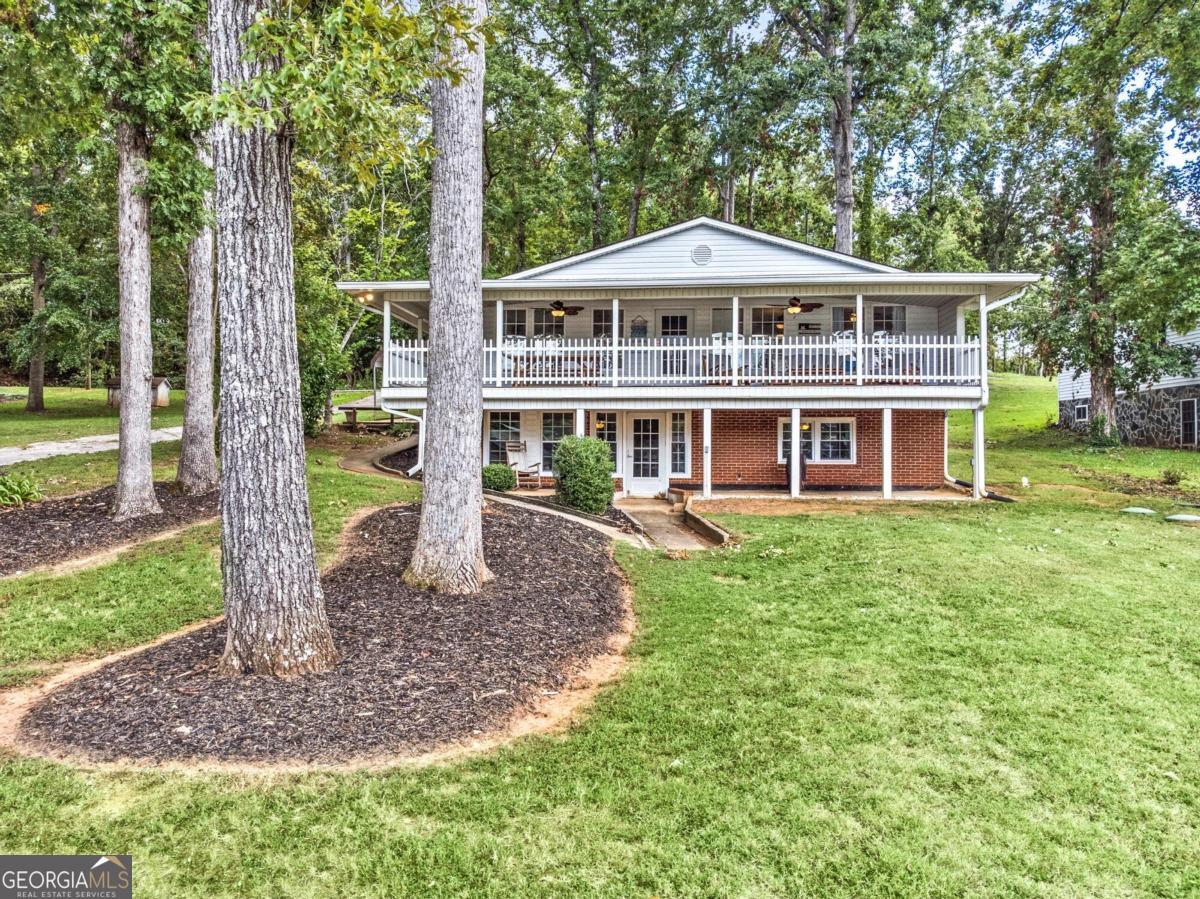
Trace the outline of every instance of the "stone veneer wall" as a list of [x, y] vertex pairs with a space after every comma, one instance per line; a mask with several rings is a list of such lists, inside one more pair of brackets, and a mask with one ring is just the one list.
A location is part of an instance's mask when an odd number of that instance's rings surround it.
[[[1117, 396], [1117, 426], [1121, 441], [1128, 444], [1180, 448], [1180, 400], [1200, 398], [1200, 384], [1147, 390]], [[1090, 399], [1059, 401], [1059, 424], [1077, 432], [1087, 434], [1089, 427], [1089, 421], [1075, 422], [1074, 412], [1076, 405], [1087, 404], [1091, 416]]]

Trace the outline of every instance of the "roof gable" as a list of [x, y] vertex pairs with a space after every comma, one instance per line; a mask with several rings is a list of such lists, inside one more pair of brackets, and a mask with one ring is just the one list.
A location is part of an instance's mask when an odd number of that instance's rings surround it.
[[502, 280], [538, 281], [641, 280], [663, 278], [815, 275], [819, 274], [894, 273], [901, 270], [702, 216], [697, 219], [508, 276]]

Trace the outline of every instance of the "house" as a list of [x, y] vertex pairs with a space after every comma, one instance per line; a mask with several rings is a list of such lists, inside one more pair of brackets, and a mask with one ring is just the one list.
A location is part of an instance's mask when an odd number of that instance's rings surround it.
[[[168, 380], [160, 377], [151, 379], [151, 407], [166, 407], [170, 405], [170, 384]], [[107, 405], [115, 407], [119, 406], [121, 395], [121, 382], [119, 378], [106, 380], [105, 385], [107, 389]]]
[[[1119, 390], [1117, 398], [1117, 429], [1122, 442], [1133, 444], [1196, 449], [1200, 444], [1200, 359], [1190, 375], [1168, 376], [1132, 393]], [[1089, 430], [1091, 411], [1090, 373], [1085, 372], [1062, 371], [1058, 377], [1059, 425], [1084, 433]], [[1167, 331], [1168, 343], [1200, 349], [1200, 327], [1183, 334]]]
[[[810, 488], [872, 488], [890, 498], [897, 489], [941, 487], [946, 474], [946, 413], [953, 408], [974, 411], [975, 496], [983, 495], [984, 469], [983, 419], [988, 400], [987, 376], [978, 336], [967, 337], [967, 316], [978, 316], [978, 330], [986, 334], [988, 312], [1011, 302], [1036, 274], [913, 273], [712, 219], [700, 218], [483, 283], [484, 344], [480, 462], [506, 462], [505, 443], [524, 443], [523, 465], [538, 465], [548, 485], [556, 442], [568, 434], [592, 434], [610, 443], [619, 493], [654, 496], [675, 485], [708, 495], [736, 488], [773, 489], [793, 495]], [[418, 416], [426, 401], [428, 281], [342, 282], [338, 287], [382, 315], [387, 346], [380, 398], [385, 409]], [[391, 319], [398, 318], [415, 327], [416, 340], [391, 339]]]

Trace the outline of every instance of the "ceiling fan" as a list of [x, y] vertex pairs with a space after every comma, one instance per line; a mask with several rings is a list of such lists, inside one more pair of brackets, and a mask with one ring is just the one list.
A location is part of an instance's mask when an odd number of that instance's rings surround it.
[[562, 301], [551, 301], [549, 305], [552, 317], [574, 316], [580, 313], [585, 307], [579, 305], [571, 306], [565, 306]]
[[824, 306], [824, 304], [819, 302], [808, 302], [801, 300], [799, 296], [794, 296], [789, 299], [788, 304], [772, 304], [772, 308], [785, 307], [789, 314], [809, 313]]

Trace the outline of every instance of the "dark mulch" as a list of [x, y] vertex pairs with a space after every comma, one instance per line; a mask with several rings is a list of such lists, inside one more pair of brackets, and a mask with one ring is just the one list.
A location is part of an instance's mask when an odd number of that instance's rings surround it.
[[112, 547], [144, 539], [216, 515], [218, 511], [218, 491], [199, 496], [177, 495], [169, 483], [158, 483], [155, 490], [163, 513], [115, 523], [109, 515], [115, 489], [111, 487], [67, 498], [46, 500], [0, 511], [0, 575], [6, 575], [50, 564], [88, 556]]
[[[381, 464], [388, 468], [403, 472], [407, 472], [417, 462], [418, 450], [416, 446], [387, 455], [380, 460]], [[414, 476], [420, 478], [420, 471]]]
[[590, 529], [556, 517], [510, 507], [495, 508], [483, 517], [488, 564], [498, 578], [473, 597], [440, 596], [406, 586], [400, 578], [410, 556], [418, 519], [417, 506], [378, 511], [358, 525], [346, 558], [323, 578], [328, 613], [342, 659], [333, 671], [292, 680], [255, 676], [225, 679], [212, 673], [224, 643], [224, 624], [214, 625], [137, 654], [64, 686], [29, 712], [22, 725], [25, 735], [36, 743], [102, 760], [118, 759], [340, 762], [358, 757], [416, 753], [468, 739], [502, 725], [531, 700], [564, 684], [579, 662], [599, 652], [619, 626], [622, 615], [621, 583], [604, 538]]

